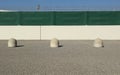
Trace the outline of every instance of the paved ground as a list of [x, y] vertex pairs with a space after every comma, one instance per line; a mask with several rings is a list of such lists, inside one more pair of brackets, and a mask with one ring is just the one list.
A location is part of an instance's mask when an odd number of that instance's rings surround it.
[[104, 41], [105, 48], [94, 48], [93, 45], [93, 41], [60, 41], [60, 42], [63, 46], [64, 47], [56, 48], [50, 48], [49, 45], [49, 41], [18, 41], [19, 45], [19, 47], [15, 48], [8, 48], [7, 45], [7, 41], [0, 41], [0, 75], [120, 75], [120, 41]]

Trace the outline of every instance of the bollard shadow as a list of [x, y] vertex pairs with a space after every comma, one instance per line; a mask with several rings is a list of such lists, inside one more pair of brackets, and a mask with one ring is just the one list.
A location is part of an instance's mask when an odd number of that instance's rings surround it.
[[24, 45], [18, 45], [15, 47], [24, 47]]
[[63, 45], [59, 45], [58, 47], [63, 47]]
[[104, 48], [104, 46], [101, 47]]

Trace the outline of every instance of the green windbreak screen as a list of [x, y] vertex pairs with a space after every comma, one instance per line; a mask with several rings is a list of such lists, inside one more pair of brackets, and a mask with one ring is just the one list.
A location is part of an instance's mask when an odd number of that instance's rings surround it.
[[0, 12], [0, 25], [18, 25], [18, 19], [19, 17], [17, 12]]
[[96, 11], [94, 12], [88, 12], [87, 15], [87, 24], [90, 25], [120, 25], [120, 12], [118, 11], [114, 12], [116, 11], [110, 11], [112, 12], [108, 11]]
[[21, 12], [20, 17], [21, 15], [20, 19], [20, 23], [23, 25], [52, 25], [53, 23], [53, 12]]
[[79, 11], [69, 12], [71, 11], [67, 12], [65, 11], [61, 12], [57, 11], [58, 12], [49, 12], [45, 11], [47, 12], [0, 12], [0, 25], [27, 25], [54, 25], [58, 26], [61, 25], [65, 26], [72, 25], [89, 25], [87, 26], [92, 25], [90, 26], [95, 25], [120, 25], [120, 11]]
[[55, 24], [58, 25], [84, 25], [85, 23], [85, 18], [86, 20], [85, 13], [86, 12], [56, 12], [55, 15]]

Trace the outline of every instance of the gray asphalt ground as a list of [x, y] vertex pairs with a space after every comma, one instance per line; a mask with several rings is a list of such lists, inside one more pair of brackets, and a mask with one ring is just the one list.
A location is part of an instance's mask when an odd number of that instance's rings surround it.
[[104, 41], [104, 48], [94, 48], [93, 45], [93, 41], [81, 41], [75, 40], [77, 41], [60, 41], [60, 42], [62, 46], [58, 48], [50, 48], [49, 45], [49, 41], [18, 41], [18, 47], [14, 48], [8, 48], [7, 45], [7, 41], [0, 41], [0, 75], [120, 75], [120, 41]]

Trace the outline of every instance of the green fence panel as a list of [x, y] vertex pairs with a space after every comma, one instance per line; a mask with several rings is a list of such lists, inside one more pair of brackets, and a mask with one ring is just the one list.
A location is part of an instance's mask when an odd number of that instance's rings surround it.
[[65, 12], [0, 12], [0, 25], [44, 25], [42, 26], [47, 25], [57, 25], [55, 26], [62, 25], [66, 25], [64, 26], [73, 25], [120, 25], [120, 11], [73, 11], [75, 12], [65, 11], [67, 12], [63, 11]]
[[0, 12], [0, 25], [18, 25], [19, 24], [18, 17], [19, 19], [18, 15], [20, 15], [16, 12]]
[[57, 12], [55, 13], [55, 17], [54, 21], [55, 19], [55, 24], [58, 25], [84, 25], [86, 21], [85, 22], [86, 17], [85, 16], [85, 12]]
[[118, 11], [90, 11], [92, 12], [88, 12], [87, 15], [87, 24], [90, 25], [120, 25], [120, 12]]
[[21, 25], [52, 25], [53, 23], [53, 12], [21, 12], [20, 15], [20, 21]]

